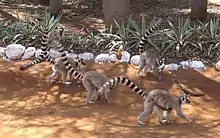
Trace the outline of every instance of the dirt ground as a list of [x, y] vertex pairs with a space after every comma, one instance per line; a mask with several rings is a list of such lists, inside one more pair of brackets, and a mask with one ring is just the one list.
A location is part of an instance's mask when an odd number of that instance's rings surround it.
[[[203, 97], [192, 97], [192, 105], [183, 105], [183, 112], [194, 121], [190, 124], [179, 118], [175, 117], [175, 112], [172, 113], [171, 119], [174, 123], [167, 125], [163, 125], [159, 124], [154, 113], [150, 118], [146, 120], [146, 126], [141, 126], [137, 125], [136, 120], [137, 116], [143, 111], [143, 99], [129, 89], [124, 86], [118, 87], [112, 90], [112, 104], [108, 104], [101, 100], [95, 104], [86, 105], [84, 101], [87, 93], [82, 85], [78, 85], [74, 83], [70, 86], [65, 86], [58, 83], [53, 85], [49, 85], [46, 80], [51, 71], [51, 67], [46, 63], [42, 63], [35, 66], [24, 72], [18, 71], [19, 65], [28, 61], [18, 62], [6, 61], [0, 60], [0, 129], [0, 137], [3, 138], [84, 138], [136, 138], [149, 137], [158, 138], [162, 137], [183, 138], [189, 137], [212, 138], [219, 138], [220, 134], [220, 96], [219, 92], [220, 72], [216, 72], [214, 69], [210, 68], [205, 71], [185, 70], [180, 70], [174, 73], [176, 79], [183, 83], [186, 88], [195, 92], [202, 92], [207, 94]], [[173, 84], [171, 76], [165, 71], [162, 73], [163, 81], [157, 81], [154, 76], [150, 74], [140, 80], [137, 79], [136, 72], [137, 67], [132, 65], [118, 63], [114, 64], [107, 64], [101, 65], [90, 63], [88, 69], [95, 69], [110, 76], [118, 75], [127, 77], [135, 82], [141, 88], [147, 91], [157, 88], [161, 88], [169, 90], [175, 95], [179, 94], [175, 84]]]
[[[220, 88], [220, 72], [216, 72], [212, 67], [205, 71], [185, 70], [181, 70], [174, 72], [174, 76], [190, 90], [197, 92], [201, 92], [206, 93], [206, 96], [198, 98], [193, 96], [192, 101], [192, 105], [183, 105], [183, 112], [194, 122], [190, 124], [179, 118], [175, 117], [175, 113], [173, 113], [171, 118], [174, 123], [167, 125], [163, 125], [159, 124], [154, 113], [150, 118], [146, 120], [146, 126], [141, 126], [137, 125], [136, 120], [137, 116], [143, 111], [143, 99], [124, 86], [113, 89], [112, 94], [113, 104], [108, 104], [103, 101], [90, 105], [85, 104], [86, 91], [82, 85], [78, 85], [74, 83], [70, 87], [59, 84], [50, 85], [45, 81], [51, 72], [51, 67], [46, 63], [42, 63], [31, 68], [27, 71], [23, 72], [18, 71], [19, 65], [28, 61], [18, 62], [12, 62], [0, 60], [0, 138], [95, 138], [137, 138], [148, 137], [159, 138], [166, 137], [177, 138], [195, 137], [208, 138], [219, 138], [220, 134], [220, 96], [219, 92]], [[152, 74], [140, 80], [137, 79], [136, 72], [137, 67], [131, 65], [115, 64], [109, 64], [99, 65], [91, 63], [88, 67], [90, 69], [95, 69], [110, 76], [117, 76], [115, 75], [125, 76], [132, 80], [139, 86], [147, 91], [157, 88], [161, 88], [169, 90], [175, 95], [179, 93], [176, 87], [172, 82], [172, 78], [166, 71], [162, 74], [163, 80], [158, 82]], [[136, 18], [140, 18], [140, 14], [145, 14], [150, 21], [154, 15], [159, 15], [163, 17], [170, 17], [171, 21], [176, 21], [181, 16], [187, 16], [190, 11], [190, 4], [188, 1], [166, 0], [162, 2], [152, 1], [150, 5], [146, 0], [136, 0], [131, 8], [132, 12]], [[66, 18], [62, 22], [70, 31], [74, 31], [74, 27], [81, 28], [80, 24], [86, 24], [97, 27], [97, 22], [92, 20], [102, 19], [101, 8], [100, 2], [92, 5], [85, 9], [73, 8], [74, 3], [68, 7], [68, 5], [64, 6], [64, 16], [70, 18]], [[42, 12], [40, 7], [30, 8], [19, 6], [15, 4], [15, 6], [1, 5], [0, 16], [3, 19], [12, 19], [18, 15], [19, 17], [28, 11], [33, 11]], [[208, 11], [211, 15], [219, 16], [219, 4], [209, 4]]]

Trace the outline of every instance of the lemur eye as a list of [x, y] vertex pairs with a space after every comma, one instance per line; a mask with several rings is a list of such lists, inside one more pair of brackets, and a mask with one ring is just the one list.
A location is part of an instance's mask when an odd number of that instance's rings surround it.
[[181, 99], [182, 101], [186, 101], [184, 100], [187, 98], [183, 97]]

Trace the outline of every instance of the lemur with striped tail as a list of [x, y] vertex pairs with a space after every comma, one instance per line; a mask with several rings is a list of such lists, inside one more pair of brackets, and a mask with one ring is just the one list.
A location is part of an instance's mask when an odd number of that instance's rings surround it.
[[42, 36], [40, 40], [41, 44], [41, 48], [42, 52], [36, 59], [29, 62], [20, 66], [19, 70], [23, 71], [34, 65], [46, 60], [47, 61], [51, 63], [53, 63], [54, 59], [49, 55], [49, 49], [51, 48], [47, 47], [48, 43], [50, 43], [54, 40], [56, 40], [60, 41], [61, 39], [61, 35], [63, 32], [63, 30], [55, 30], [51, 32], [50, 31], [48, 27], [45, 27], [41, 29]]
[[[58, 52], [60, 52], [62, 54], [61, 57], [59, 57], [53, 60], [53, 66], [52, 68], [53, 72], [48, 78], [48, 82], [51, 83], [57, 82], [56, 81], [54, 78], [60, 77], [58, 76], [62, 75], [62, 83], [67, 85], [71, 84], [72, 75], [70, 71], [70, 70], [67, 69], [68, 66], [70, 65], [73, 70], [75, 69], [76, 71], [81, 72], [82, 72], [82, 67], [87, 65], [86, 64], [85, 61], [81, 59], [76, 59], [69, 57], [67, 57], [63, 47], [62, 44], [60, 44], [57, 46]], [[69, 65], [66, 67], [65, 64], [67, 64], [68, 61]], [[69, 81], [68, 79], [69, 76]]]
[[[184, 119], [189, 122], [193, 122], [191, 120], [186, 117], [185, 116], [182, 112], [181, 105], [184, 104], [189, 104], [191, 103], [190, 98], [190, 96], [200, 97], [206, 95], [203, 93], [193, 93], [183, 89], [179, 83], [176, 84], [180, 87], [180, 91], [181, 95], [177, 96], [173, 96], [169, 91], [161, 89], [154, 89], [148, 92], [145, 92], [142, 90], [130, 80], [126, 78], [122, 77], [114, 77], [105, 82], [101, 87], [99, 87], [98, 91], [93, 91], [97, 94], [102, 93], [105, 97], [108, 102], [111, 102], [110, 93], [110, 89], [116, 88], [115, 87], [119, 84], [125, 85], [127, 86], [133, 91], [140, 95], [141, 97], [145, 99], [144, 104], [144, 112], [142, 112], [139, 117], [138, 115], [137, 121], [139, 125], [143, 125], [145, 124], [141, 121], [145, 118], [148, 118], [153, 112], [154, 108], [156, 111], [159, 122], [163, 124], [170, 123], [170, 114], [173, 108], [175, 109], [177, 116], [178, 116]], [[166, 111], [166, 120], [163, 120], [163, 112]], [[91, 91], [94, 86], [94, 84], [96, 83], [90, 83]], [[90, 75], [90, 82], [92, 82], [92, 78]]]
[[[61, 42], [64, 31], [64, 29], [63, 28], [59, 28], [56, 30], [52, 30], [50, 33], [48, 28], [43, 28], [42, 31], [41, 46], [42, 52], [39, 56], [39, 57], [34, 60], [29, 62], [30, 63], [25, 64], [20, 67], [20, 70], [25, 70], [30, 67], [41, 62], [46, 60], [47, 61], [51, 64], [53, 64], [52, 71], [53, 69], [53, 72], [48, 78], [49, 83], [53, 83], [55, 82], [54, 78], [59, 76], [62, 75], [62, 78], [63, 84], [69, 84], [71, 83], [67, 81], [68, 74], [62, 61], [62, 57], [54, 58], [51, 57], [49, 53], [49, 49], [52, 47], [47, 47], [47, 45], [52, 45], [53, 48], [58, 49], [58, 52], [62, 53], [64, 52], [64, 48]], [[83, 60], [79, 59], [75, 59], [68, 57], [67, 58], [68, 60], [71, 64], [71, 66], [79, 71], [80, 71], [81, 66], [86, 65], [86, 64]]]
[[139, 46], [138, 45], [138, 49], [140, 56], [140, 60], [139, 67], [137, 71], [138, 77], [141, 77], [141, 73], [140, 73], [144, 68], [144, 73], [147, 75], [148, 72], [152, 73], [160, 80], [162, 79], [160, 75], [159, 76], [159, 71], [160, 71], [164, 68], [165, 64], [164, 63], [165, 59], [163, 58], [162, 60], [158, 59], [157, 58], [155, 54], [149, 51], [144, 51], [144, 46], [146, 43], [151, 44], [148, 41], [149, 36], [154, 33], [159, 26], [161, 24], [162, 20], [160, 17], [157, 21], [153, 22], [152, 23], [150, 27], [146, 30], [146, 32], [142, 38], [141, 38]]

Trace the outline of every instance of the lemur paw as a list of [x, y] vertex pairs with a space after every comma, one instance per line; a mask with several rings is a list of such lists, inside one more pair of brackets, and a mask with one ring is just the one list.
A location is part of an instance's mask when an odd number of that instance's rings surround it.
[[71, 85], [73, 83], [68, 81], [67, 82], [63, 82], [63, 84], [67, 85]]
[[138, 74], [138, 78], [141, 78], [142, 76], [142, 74]]
[[96, 102], [89, 100], [91, 101], [87, 101], [86, 99], [86, 104], [92, 104]]
[[159, 76], [157, 77], [159, 81], [163, 79], [161, 78], [163, 77]]
[[189, 123], [190, 123], [194, 122], [190, 119], [187, 119], [188, 124]]
[[166, 120], [162, 120], [161, 119], [160, 124], [166, 124]]
[[144, 121], [143, 123], [139, 118], [138, 116], [137, 121], [137, 123], [140, 125], [144, 125]]
[[161, 120], [160, 123], [163, 124], [171, 124], [172, 122], [165, 120]]
[[48, 80], [48, 81], [49, 84], [53, 84], [57, 81], [55, 80]]

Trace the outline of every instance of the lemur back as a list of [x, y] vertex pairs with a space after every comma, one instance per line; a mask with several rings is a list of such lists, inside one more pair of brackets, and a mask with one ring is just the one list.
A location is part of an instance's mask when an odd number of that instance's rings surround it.
[[96, 101], [98, 99], [99, 95], [98, 91], [100, 87], [104, 85], [103, 84], [109, 80], [109, 78], [107, 76], [96, 71], [89, 71], [87, 72], [83, 75], [82, 82], [88, 93], [85, 101], [87, 102], [85, 103], [92, 103], [92, 101], [90, 100], [94, 99]]
[[164, 60], [166, 59], [158, 60], [155, 54], [149, 51], [144, 51], [144, 46], [146, 43], [151, 44], [148, 41], [148, 37], [153, 33], [154, 33], [159, 26], [162, 20], [161, 21], [161, 17], [160, 19], [153, 23], [147, 30], [143, 37], [141, 38], [140, 43], [138, 49], [140, 56], [140, 60], [139, 67], [137, 73], [139, 78], [141, 76], [140, 72], [144, 69], [145, 74], [147, 75], [148, 72], [153, 73], [160, 81], [161, 79], [161, 75], [160, 77], [159, 72], [164, 66]]

